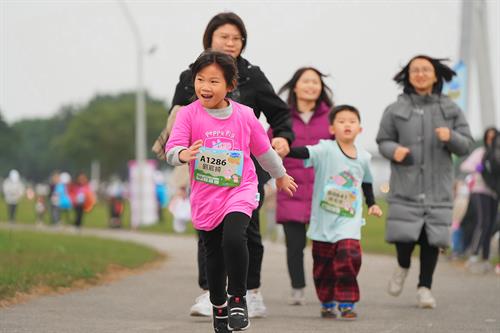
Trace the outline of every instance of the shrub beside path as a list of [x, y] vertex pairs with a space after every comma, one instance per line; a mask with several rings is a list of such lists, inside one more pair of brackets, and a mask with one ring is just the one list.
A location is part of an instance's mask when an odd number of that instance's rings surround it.
[[[311, 277], [312, 262], [310, 248], [306, 249], [307, 293], [307, 305], [300, 307], [288, 306], [289, 280], [286, 269], [284, 244], [265, 243], [262, 290], [269, 313], [268, 318], [252, 320], [249, 332], [273, 333], [358, 332], [372, 333], [377, 332], [500, 332], [500, 278], [491, 273], [486, 275], [471, 275], [461, 267], [453, 265], [443, 260], [439, 263], [434, 282], [434, 293], [439, 306], [433, 310], [421, 310], [416, 307], [416, 286], [418, 275], [418, 261], [416, 257], [404, 290], [400, 297], [394, 298], [385, 294], [386, 284], [395, 264], [395, 258], [388, 256], [365, 254], [360, 275], [360, 282], [362, 299], [357, 308], [359, 319], [354, 322], [324, 320], [319, 317], [319, 304], [316, 298]], [[0, 333], [31, 332], [64, 332], [79, 333], [102, 332], [161, 332], [184, 333], [211, 332], [210, 319], [189, 317], [188, 312], [194, 300], [200, 293], [197, 283], [196, 252], [196, 240], [192, 237], [148, 234], [122, 230], [83, 230], [82, 234], [132, 241], [151, 246], [167, 254], [167, 260], [156, 269], [137, 275], [128, 276], [118, 281], [61, 295], [44, 296], [0, 310]], [[1, 228], [9, 228], [7, 224], [2, 224]]]

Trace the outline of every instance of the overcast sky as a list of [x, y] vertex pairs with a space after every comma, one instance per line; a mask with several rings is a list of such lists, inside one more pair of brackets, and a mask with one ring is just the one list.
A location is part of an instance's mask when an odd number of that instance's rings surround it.
[[[300, 66], [314, 66], [330, 76], [326, 81], [334, 89], [335, 103], [350, 103], [360, 108], [365, 131], [359, 139], [371, 149], [383, 109], [395, 99], [399, 91], [390, 78], [413, 56], [422, 53], [438, 57], [450, 57], [453, 64], [458, 58], [460, 35], [461, 2], [457, 0], [369, 1], [136, 1], [129, 0], [127, 4], [140, 29], [146, 49], [156, 44], [158, 50], [145, 58], [145, 86], [152, 95], [170, 103], [180, 72], [190, 64], [202, 50], [202, 34], [210, 18], [219, 12], [228, 10], [235, 11], [244, 19], [248, 33], [248, 42], [244, 57], [261, 68], [277, 90]], [[129, 25], [116, 1], [44, 1], [0, 0], [0, 111], [9, 123], [26, 117], [46, 117], [54, 114], [63, 104], [83, 104], [97, 93], [115, 93], [136, 88], [136, 51]], [[500, 7], [498, 1], [489, 0], [488, 7], [492, 61], [495, 92], [499, 91], [499, 27]], [[474, 134], [480, 134], [482, 126], [476, 116], [469, 116]], [[477, 97], [472, 96], [472, 109], [477, 110]], [[498, 93], [496, 113], [500, 115]]]

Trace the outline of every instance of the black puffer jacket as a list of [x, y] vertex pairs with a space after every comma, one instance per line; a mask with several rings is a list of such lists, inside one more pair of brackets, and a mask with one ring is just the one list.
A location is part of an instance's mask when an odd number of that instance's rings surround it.
[[[263, 112], [273, 132], [273, 137], [281, 137], [286, 138], [290, 145], [294, 138], [290, 113], [289, 109], [286, 103], [281, 100], [274, 90], [271, 84], [259, 67], [253, 65], [248, 61], [240, 56], [237, 60], [238, 75], [239, 75], [237, 88], [230, 93], [229, 98], [252, 108], [257, 118], [259, 118], [262, 111]], [[175, 94], [172, 102], [172, 106], [179, 105], [187, 105], [196, 99], [195, 94], [191, 70], [189, 69], [181, 73], [179, 82], [176, 86]], [[269, 179], [269, 175], [262, 170], [254, 158], [253, 160], [256, 165], [258, 177], [261, 184]]]

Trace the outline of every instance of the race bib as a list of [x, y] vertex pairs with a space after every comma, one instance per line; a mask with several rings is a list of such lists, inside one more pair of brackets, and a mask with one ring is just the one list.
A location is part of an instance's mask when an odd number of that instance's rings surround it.
[[194, 173], [194, 179], [197, 181], [218, 186], [231, 187], [239, 186], [241, 182], [243, 169], [243, 151], [217, 149], [202, 147], [201, 146], [199, 155], [195, 162]]
[[347, 217], [354, 217], [358, 208], [358, 204], [359, 190], [354, 187], [347, 188], [339, 185], [333, 180], [329, 180], [325, 186], [323, 190], [323, 196], [320, 202], [320, 207], [325, 210], [329, 212], [340, 216]]

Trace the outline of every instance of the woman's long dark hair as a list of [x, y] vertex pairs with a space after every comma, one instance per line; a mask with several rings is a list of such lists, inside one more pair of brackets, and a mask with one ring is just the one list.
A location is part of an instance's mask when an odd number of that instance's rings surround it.
[[326, 103], [329, 107], [333, 107], [332, 97], [333, 99], [333, 93], [331, 89], [324, 83], [323, 78], [327, 76], [315, 68], [311, 67], [302, 67], [297, 70], [289, 81], [282, 86], [278, 92], [278, 95], [288, 91], [287, 104], [292, 107], [297, 108], [297, 97], [294, 89], [298, 81], [303, 74], [306, 70], [311, 70], [317, 73], [320, 78], [321, 84], [321, 92], [319, 97], [316, 103], [315, 108], [317, 108], [320, 104], [322, 102]]
[[452, 80], [453, 76], [455, 76], [456, 72], [446, 65], [441, 62], [450, 60], [446, 58], [433, 58], [426, 55], [417, 55], [410, 60], [407, 65], [403, 67], [401, 71], [396, 74], [393, 79], [397, 84], [403, 87], [403, 92], [407, 94], [416, 93], [415, 89], [411, 84], [409, 80], [409, 68], [411, 63], [416, 59], [424, 59], [429, 61], [432, 65], [434, 69], [437, 80], [432, 89], [432, 93], [437, 94], [441, 94], [443, 87], [444, 81], [448, 82]]
[[496, 137], [497, 134], [498, 136], [498, 129], [497, 131], [496, 127], [488, 127], [484, 132], [483, 139], [483, 143], [486, 148], [487, 144], [487, 140], [488, 134], [490, 131], [494, 131]]

